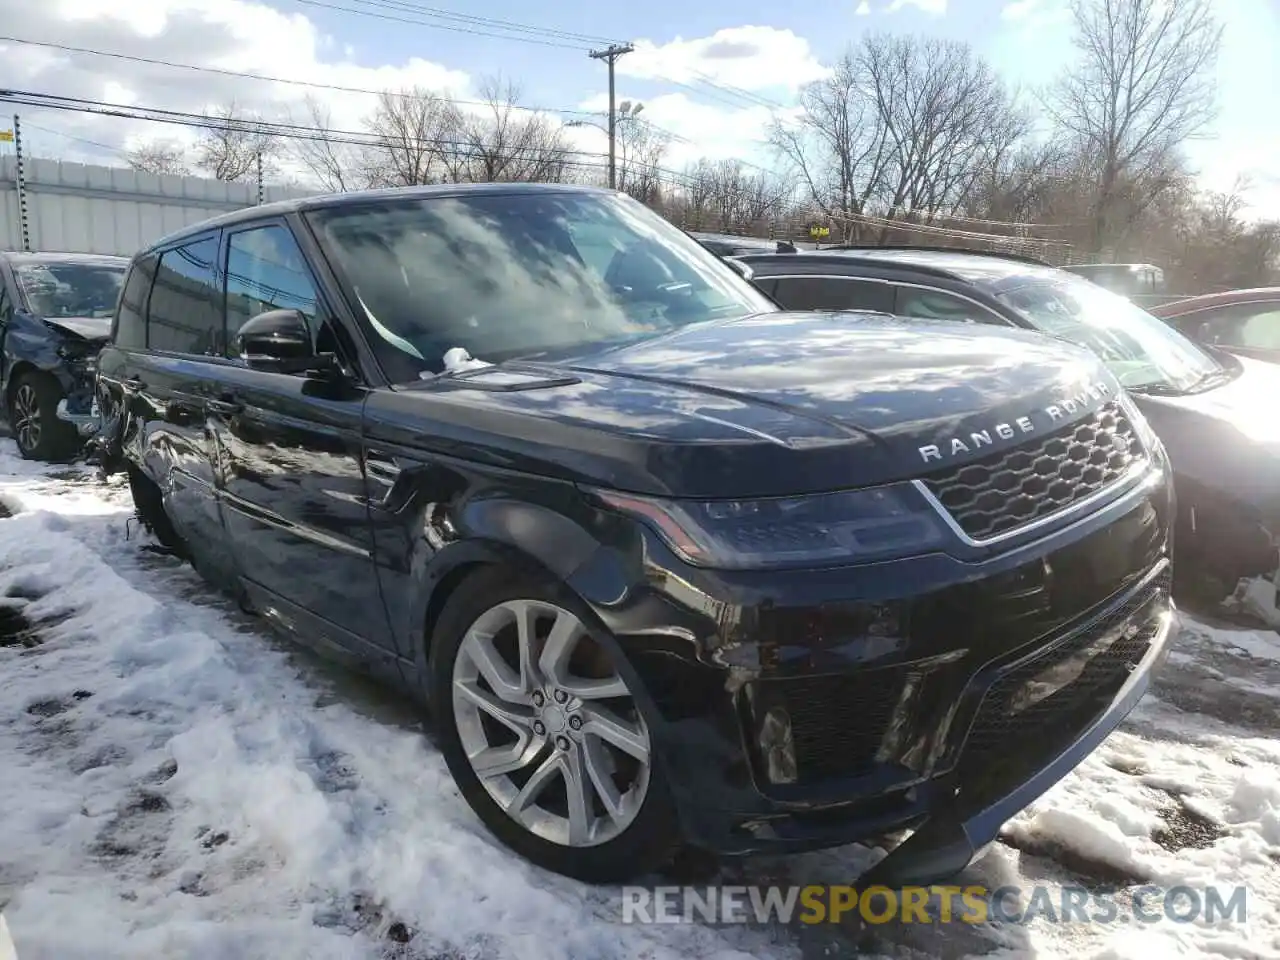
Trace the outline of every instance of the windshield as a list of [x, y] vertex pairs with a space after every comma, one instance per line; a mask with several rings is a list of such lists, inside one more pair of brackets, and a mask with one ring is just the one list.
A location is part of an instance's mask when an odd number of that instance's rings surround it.
[[1135, 389], [1158, 387], [1182, 392], [1221, 369], [1215, 360], [1185, 337], [1128, 300], [1083, 279], [1064, 274], [1059, 278], [1034, 280], [996, 294], [1002, 300], [1020, 311], [1035, 327], [1047, 333], [1088, 347], [1101, 357], [1124, 387]]
[[626, 196], [565, 191], [404, 199], [330, 207], [309, 215], [377, 335], [378, 355], [394, 381], [442, 370], [445, 352], [460, 346], [478, 360], [494, 362], [649, 336], [708, 320], [743, 316], [778, 309], [736, 272], [675, 227]]
[[31, 312], [39, 317], [60, 318], [105, 318], [113, 314], [123, 280], [125, 265], [95, 263], [50, 262], [15, 266], [14, 273]]

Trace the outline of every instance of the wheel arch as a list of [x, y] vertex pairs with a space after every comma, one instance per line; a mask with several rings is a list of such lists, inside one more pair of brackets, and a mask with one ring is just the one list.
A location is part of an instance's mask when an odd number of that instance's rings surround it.
[[[433, 558], [424, 590], [415, 611], [415, 631], [412, 638], [415, 663], [423, 695], [427, 698], [436, 630], [442, 613], [460, 585], [484, 571], [497, 568], [525, 574], [554, 584], [605, 646], [644, 710], [651, 725], [659, 721], [660, 713], [640, 675], [622, 645], [600, 615], [597, 605], [600, 601], [601, 579], [598, 575], [584, 579], [574, 575], [583, 568], [591, 568], [597, 573], [602, 570], [618, 570], [617, 565], [603, 562], [604, 549], [593, 551], [584, 558], [563, 554], [548, 559], [543, 549], [531, 550], [519, 543], [496, 538], [461, 540], [444, 548]], [[615, 598], [626, 590], [616, 583], [603, 594]]]
[[4, 394], [6, 409], [11, 409], [14, 393], [17, 383], [22, 377], [31, 372], [46, 373], [43, 369], [33, 362], [26, 358], [15, 360], [7, 371]]

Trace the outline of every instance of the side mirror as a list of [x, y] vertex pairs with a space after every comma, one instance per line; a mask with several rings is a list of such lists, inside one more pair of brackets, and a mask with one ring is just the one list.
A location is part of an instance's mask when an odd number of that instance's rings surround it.
[[1206, 321], [1199, 323], [1193, 338], [1200, 342], [1210, 344], [1216, 344], [1218, 340], [1210, 322]]
[[752, 281], [754, 276], [754, 271], [746, 264], [731, 257], [723, 258], [725, 262], [742, 276], [745, 280]]
[[299, 373], [317, 369], [326, 369], [332, 366], [332, 356], [314, 353], [311, 333], [303, 313], [293, 309], [277, 309], [258, 314], [243, 324], [234, 339], [235, 352], [250, 368], [281, 373]]

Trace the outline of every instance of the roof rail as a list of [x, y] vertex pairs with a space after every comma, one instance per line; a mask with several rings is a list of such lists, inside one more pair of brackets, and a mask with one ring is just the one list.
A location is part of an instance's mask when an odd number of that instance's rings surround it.
[[878, 250], [899, 251], [912, 251], [963, 254], [982, 256], [989, 256], [1050, 267], [1054, 266], [1046, 260], [1028, 255], [996, 250], [987, 250], [958, 247], [904, 244], [841, 244], [821, 247], [819, 252], [836, 251], [874, 251]]

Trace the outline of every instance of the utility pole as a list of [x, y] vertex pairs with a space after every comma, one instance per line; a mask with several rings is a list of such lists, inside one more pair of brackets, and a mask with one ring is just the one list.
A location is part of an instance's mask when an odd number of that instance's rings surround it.
[[592, 59], [603, 60], [608, 66], [609, 104], [608, 132], [609, 146], [609, 157], [608, 172], [610, 189], [616, 189], [616, 117], [615, 94], [615, 65], [617, 58], [634, 51], [634, 45], [629, 44], [613, 44], [601, 51], [592, 51], [588, 54]]
[[257, 204], [262, 205], [264, 201], [264, 191], [263, 160], [260, 148], [256, 155], [257, 193]]
[[15, 114], [13, 118], [13, 138], [15, 150], [15, 183], [17, 194], [22, 250], [30, 253], [29, 217], [26, 193], [26, 185], [19, 114]]

